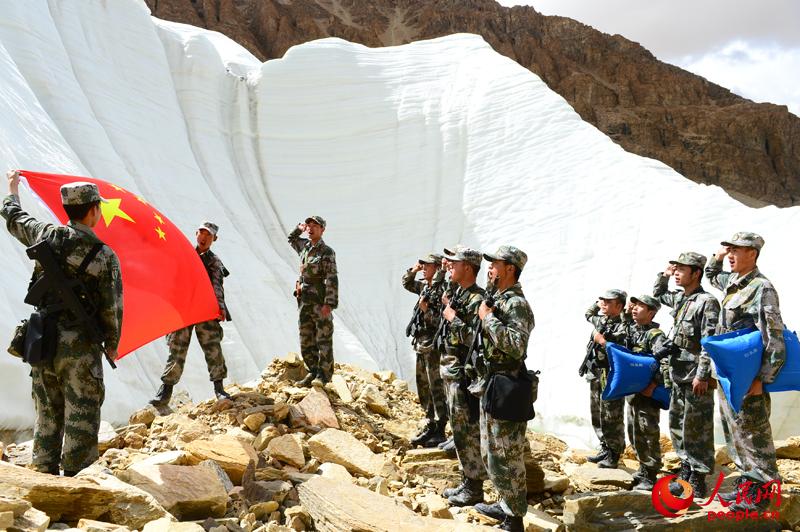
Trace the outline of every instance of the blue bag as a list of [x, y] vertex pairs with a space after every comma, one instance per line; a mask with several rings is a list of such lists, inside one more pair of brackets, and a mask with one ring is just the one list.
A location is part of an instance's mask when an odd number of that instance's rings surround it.
[[[602, 400], [614, 400], [640, 392], [652, 382], [653, 377], [659, 366], [658, 362], [654, 357], [634, 353], [622, 346], [610, 342], [605, 345], [609, 363], [609, 371], [606, 384], [602, 394]], [[659, 386], [654, 390], [653, 397], [657, 401], [662, 409], [669, 409], [670, 391], [663, 386]]]
[[[754, 328], [747, 328], [701, 339], [701, 344], [714, 362], [721, 387], [735, 413], [739, 412], [746, 393], [760, 371], [763, 351], [763, 343], [760, 331]], [[770, 392], [793, 390], [800, 390], [800, 342], [795, 332], [784, 329], [783, 334], [786, 347], [786, 362], [774, 382], [764, 385], [764, 390]]]

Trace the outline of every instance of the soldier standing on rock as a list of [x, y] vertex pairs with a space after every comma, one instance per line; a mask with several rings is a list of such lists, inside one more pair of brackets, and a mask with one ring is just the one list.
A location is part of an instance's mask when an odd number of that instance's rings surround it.
[[[419, 296], [412, 319], [407, 329], [407, 335], [412, 336], [412, 344], [417, 354], [416, 363], [416, 381], [420, 405], [425, 409], [427, 421], [425, 428], [411, 440], [412, 444], [427, 447], [434, 447], [445, 441], [445, 428], [448, 418], [444, 387], [440, 372], [440, 354], [433, 344], [433, 340], [439, 321], [441, 309], [442, 281], [440, 273], [441, 255], [430, 254], [420, 260], [402, 276], [402, 284], [405, 289]], [[416, 280], [416, 273], [423, 271], [423, 281]]]
[[220, 258], [209, 249], [218, 237], [219, 227], [214, 223], [206, 221], [196, 231], [197, 251], [209, 277], [216, 296], [219, 308], [218, 316], [214, 319], [198, 323], [172, 332], [166, 337], [169, 348], [168, 360], [161, 378], [162, 384], [155, 397], [150, 403], [157, 407], [167, 405], [172, 395], [174, 386], [179, 382], [183, 372], [193, 329], [204, 353], [210, 379], [213, 383], [216, 399], [230, 398], [223, 386], [223, 381], [227, 376], [227, 369], [221, 346], [223, 331], [220, 321], [225, 320], [231, 321], [231, 317], [225, 302], [223, 282], [228, 273]]
[[444, 495], [452, 505], [461, 506], [472, 505], [483, 500], [483, 482], [487, 477], [481, 457], [477, 404], [467, 389], [467, 378], [464, 367], [477, 327], [477, 310], [484, 297], [484, 290], [475, 283], [482, 259], [481, 253], [473, 249], [462, 247], [449, 260], [452, 264], [452, 280], [460, 286], [452, 298], [444, 297], [445, 308], [442, 315], [448, 323], [448, 330], [444, 338], [445, 351], [441, 354], [441, 370], [450, 409], [450, 419], [456, 451], [461, 466], [462, 482], [458, 487], [445, 490]]
[[[735, 491], [720, 495], [724, 500], [735, 501], [740, 490], [747, 496], [728, 507], [733, 511], [762, 511], [770, 504], [770, 498], [758, 496], [760, 488], [771, 482], [780, 480], [770, 422], [770, 396], [763, 389], [763, 384], [773, 382], [783, 367], [786, 357], [782, 320], [777, 292], [771, 281], [762, 274], [757, 266], [757, 260], [764, 243], [764, 239], [755, 233], [739, 232], [728, 241], [721, 243], [723, 247], [709, 260], [705, 272], [712, 285], [723, 292], [722, 306], [716, 334], [754, 327], [760, 331], [763, 344], [761, 367], [744, 399], [740, 412], [736, 415], [720, 387], [719, 400], [725, 434], [731, 457], [742, 474]], [[722, 272], [722, 261], [727, 256], [732, 272]]]
[[[326, 229], [326, 221], [319, 216], [310, 216], [296, 227], [288, 237], [289, 243], [301, 258], [300, 274], [295, 286], [295, 295], [299, 308], [299, 326], [301, 353], [309, 374], [296, 384], [303, 386], [308, 386], [313, 383], [320, 386], [330, 381], [334, 370], [333, 345], [333, 320], [332, 311], [338, 306], [338, 278], [335, 252], [321, 238]], [[305, 239], [299, 236], [306, 231], [309, 238]]]
[[590, 382], [590, 408], [592, 425], [601, 445], [600, 451], [597, 455], [586, 458], [591, 462], [596, 463], [602, 468], [616, 468], [625, 445], [624, 424], [624, 399], [606, 400], [602, 399], [602, 393], [606, 383], [608, 364], [604, 344], [596, 341], [595, 337], [599, 334], [605, 340], [620, 344], [625, 334], [627, 317], [623, 312], [627, 299], [627, 294], [623, 290], [612, 289], [605, 292], [585, 313], [585, 317], [594, 327], [587, 349], [587, 354], [578, 373]]
[[[65, 211], [70, 221], [65, 227], [38, 221], [22, 210], [19, 198], [19, 172], [8, 171], [8, 195], [4, 198], [1, 212], [10, 233], [27, 247], [46, 241], [61, 265], [65, 276], [82, 284], [81, 294], [75, 295], [89, 300], [96, 310], [94, 317], [102, 338], [92, 338], [86, 326], [69, 310], [64, 308], [56, 294], [46, 292], [37, 310], [45, 316], [45, 339], [51, 335], [55, 346], [42, 353], [42, 360], [31, 361], [32, 392], [36, 413], [34, 430], [32, 468], [40, 472], [58, 475], [61, 464], [65, 476], [73, 476], [97, 460], [101, 405], [105, 396], [102, 361], [104, 350], [112, 361], [117, 358], [117, 347], [120, 339], [123, 307], [120, 266], [116, 254], [97, 237], [92, 229], [101, 218], [100, 202], [104, 202], [95, 184], [83, 182], [70, 183], [62, 186], [60, 192]], [[34, 280], [42, 277], [42, 267], [37, 263], [34, 269]]]
[[[500, 373], [519, 376], [520, 372], [526, 371], [525, 361], [530, 334], [535, 324], [532, 310], [519, 283], [519, 277], [527, 261], [527, 255], [517, 247], [504, 245], [493, 254], [485, 254], [484, 258], [491, 263], [490, 272], [494, 289], [494, 307], [489, 307], [484, 300], [477, 311], [482, 324], [484, 378], [487, 383], [493, 374]], [[499, 501], [493, 505], [477, 504], [474, 508], [479, 512], [503, 521], [500, 528], [504, 530], [519, 532], [523, 530], [523, 518], [527, 511], [527, 486], [524, 459], [525, 450], [529, 445], [525, 435], [527, 422], [497, 419], [481, 407], [480, 421], [481, 454], [490, 478], [499, 495]]]
[[[715, 334], [720, 310], [719, 301], [700, 286], [707, 257], [695, 252], [684, 252], [677, 259], [671, 261], [665, 271], [657, 275], [652, 295], [662, 303], [673, 309], [674, 324], [670, 336], [677, 349], [670, 354], [669, 364], [671, 387], [671, 398], [669, 414], [670, 434], [673, 446], [681, 461], [679, 478], [691, 484], [695, 498], [705, 498], [707, 490], [705, 479], [714, 469], [713, 388], [715, 382], [711, 377], [711, 360], [701, 347], [701, 339]], [[668, 283], [671, 276], [682, 290], [668, 291]], [[683, 492], [679, 483], [675, 482], [669, 487], [675, 496]]]

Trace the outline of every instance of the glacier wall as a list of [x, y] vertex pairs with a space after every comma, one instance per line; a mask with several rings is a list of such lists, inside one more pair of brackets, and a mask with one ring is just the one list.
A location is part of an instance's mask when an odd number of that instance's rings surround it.
[[[767, 239], [760, 266], [778, 288], [787, 325], [800, 324], [800, 287], [792, 281], [797, 257], [795, 246], [800, 209], [746, 208], [718, 188], [694, 184], [659, 162], [627, 153], [581, 118], [534, 74], [497, 53], [477, 35], [458, 35], [391, 48], [373, 49], [331, 38], [292, 48], [283, 59], [263, 63], [221, 34], [154, 19], [142, 1], [0, 0], [0, 167], [96, 176], [141, 193], [191, 236], [198, 222], [210, 218], [222, 227], [215, 249], [233, 274], [226, 280], [227, 299], [235, 321], [225, 324], [224, 350], [232, 381], [251, 381], [273, 357], [298, 348], [295, 305], [291, 294], [298, 261], [285, 236], [305, 215], [320, 214], [328, 220], [327, 242], [336, 250], [340, 272], [341, 305], [335, 314], [335, 358], [373, 369], [391, 369], [413, 382], [414, 357], [403, 331], [415, 299], [400, 287], [400, 275], [423, 253], [459, 242], [489, 251], [506, 242], [524, 248], [531, 260], [521, 279], [538, 321], [529, 346], [529, 366], [543, 371], [535, 427], [590, 444], [587, 384], [576, 376], [590, 329], [582, 314], [601, 291], [614, 285], [635, 293], [649, 292], [656, 273], [677, 253], [691, 249], [710, 254], [736, 230], [756, 230]], [[165, 343], [158, 340], [121, 360], [117, 372], [107, 371], [104, 418], [119, 423], [154, 394], [166, 357]], [[31, 266], [18, 242], [0, 235], [0, 336], [8, 337], [14, 325], [30, 311], [22, 302]], [[33, 419], [28, 372], [18, 360], [0, 355], [0, 425], [11, 428], [29, 427]], [[777, 437], [800, 433], [796, 392], [774, 395], [773, 426]], [[202, 355], [194, 341], [181, 385], [197, 400], [212, 395]], [[22, 203], [37, 216], [47, 216], [27, 194]], [[671, 322], [663, 310], [658, 321]]]

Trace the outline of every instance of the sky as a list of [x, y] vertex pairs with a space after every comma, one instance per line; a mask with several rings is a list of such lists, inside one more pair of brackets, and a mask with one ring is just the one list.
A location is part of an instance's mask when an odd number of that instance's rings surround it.
[[498, 0], [505, 6], [529, 4], [542, 14], [567, 16], [610, 34], [619, 34], [642, 45], [663, 61], [682, 67], [753, 101], [787, 105], [794, 114], [800, 115], [800, 0], [530, 0]]

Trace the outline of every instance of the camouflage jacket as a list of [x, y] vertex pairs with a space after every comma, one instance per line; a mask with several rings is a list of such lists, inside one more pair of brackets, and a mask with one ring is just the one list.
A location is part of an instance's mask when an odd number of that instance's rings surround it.
[[226, 305], [223, 285], [224, 279], [228, 274], [228, 271], [217, 255], [208, 249], [205, 253], [201, 253], [197, 250], [200, 257], [204, 265], [210, 280], [217, 299], [220, 310], [227, 321], [231, 321], [231, 315]]
[[659, 327], [655, 321], [644, 325], [640, 325], [634, 322], [629, 322], [626, 327], [626, 333], [622, 345], [634, 353], [654, 357], [659, 363], [659, 369], [655, 374], [654, 379], [657, 384], [664, 384], [669, 382], [669, 359], [668, 355], [671, 347], [671, 342]]
[[442, 304], [441, 299], [444, 287], [441, 281], [437, 282], [436, 275], [429, 286], [424, 280], [416, 280], [416, 273], [409, 269], [404, 274], [402, 280], [403, 287], [410, 292], [418, 295], [427, 297], [428, 310], [422, 314], [423, 327], [417, 330], [415, 338], [416, 342], [423, 342], [428, 344], [432, 341], [440, 320], [442, 308]]
[[597, 360], [603, 361], [606, 357], [605, 346], [595, 343], [594, 338], [595, 331], [600, 332], [607, 341], [619, 344], [623, 343], [627, 331], [627, 327], [630, 321], [630, 316], [624, 312], [617, 316], [612, 317], [601, 314], [599, 305], [595, 302], [585, 313], [586, 320], [594, 326], [594, 330], [590, 334], [589, 342], [587, 346], [587, 354], [592, 351]]
[[338, 279], [335, 252], [320, 239], [314, 246], [309, 239], [300, 238], [302, 232], [296, 227], [289, 236], [288, 241], [295, 251], [300, 255], [301, 261], [300, 273], [298, 281], [300, 289], [300, 301], [304, 303], [321, 304], [326, 304], [335, 309], [338, 305]]
[[711, 361], [701, 346], [701, 339], [715, 334], [721, 306], [714, 296], [699, 287], [697, 291], [688, 296], [681, 290], [668, 291], [669, 277], [659, 273], [654, 284], [653, 295], [663, 304], [672, 308], [671, 314], [675, 321], [669, 337], [680, 350], [673, 353], [669, 362], [671, 380], [676, 383], [691, 383], [696, 375], [699, 380], [706, 381], [711, 375]]
[[450, 324], [448, 336], [444, 339], [445, 351], [441, 356], [441, 366], [445, 368], [451, 378], [463, 378], [463, 368], [474, 338], [477, 326], [477, 311], [485, 296], [485, 290], [476, 284], [466, 289], [459, 288], [451, 300], [450, 306], [456, 311], [456, 316]]
[[483, 322], [483, 357], [488, 367], [489, 372], [518, 370], [525, 361], [530, 333], [534, 329], [535, 323], [533, 312], [526, 299], [520, 284], [516, 283], [503, 291], [495, 294], [495, 305], [492, 312], [486, 316]]
[[[1, 215], [5, 220], [9, 232], [27, 247], [46, 240], [61, 263], [67, 277], [75, 278], [80, 264], [94, 246], [101, 242], [90, 227], [71, 221], [65, 226], [38, 221], [23, 210], [16, 195], [8, 195], [3, 201]], [[104, 245], [91, 261], [80, 279], [86, 288], [85, 296], [89, 298], [96, 310], [95, 318], [102, 334], [105, 348], [110, 350], [118, 347], [121, 333], [123, 306], [120, 265], [116, 254], [108, 246]], [[84, 326], [68, 324], [75, 319], [63, 311], [57, 319], [58, 339], [57, 355], [78, 357], [84, 354], [86, 349], [90, 349], [99, 356], [100, 348], [89, 341]], [[34, 268], [34, 276], [41, 275], [41, 266], [37, 263]]]
[[755, 326], [761, 333], [763, 344], [762, 362], [759, 377], [764, 384], [773, 382], [784, 365], [786, 356], [783, 334], [784, 327], [780, 311], [778, 295], [772, 283], [757, 268], [741, 278], [737, 273], [722, 272], [722, 262], [710, 257], [705, 272], [712, 285], [723, 292], [722, 308], [717, 329], [718, 334]]

